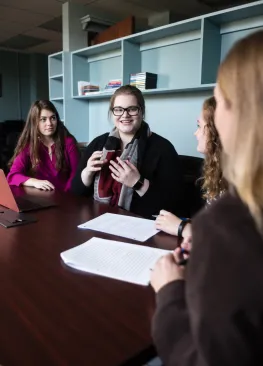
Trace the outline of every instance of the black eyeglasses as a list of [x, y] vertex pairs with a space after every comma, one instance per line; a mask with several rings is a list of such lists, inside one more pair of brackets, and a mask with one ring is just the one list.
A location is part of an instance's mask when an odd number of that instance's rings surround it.
[[120, 107], [116, 107], [112, 108], [112, 113], [116, 116], [122, 116], [126, 110], [130, 116], [135, 116], [139, 114], [140, 108], [141, 107], [135, 106], [129, 106], [131, 107], [124, 108]]

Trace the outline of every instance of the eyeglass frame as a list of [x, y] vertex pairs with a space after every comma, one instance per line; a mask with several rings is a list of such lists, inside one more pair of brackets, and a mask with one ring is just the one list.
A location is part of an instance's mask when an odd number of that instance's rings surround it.
[[[126, 111], [128, 115], [132, 117], [134, 116], [138, 116], [141, 109], [141, 107], [139, 106], [130, 106], [126, 108], [120, 107], [121, 106], [116, 106], [114, 107], [113, 107], [111, 111], [112, 111], [113, 115], [119, 117], [123, 116], [123, 115], [125, 112]], [[114, 113], [114, 109], [117, 108], [123, 109], [123, 113], [119, 115], [117, 115]], [[131, 115], [128, 110], [130, 108], [137, 108], [137, 114], [135, 114]]]

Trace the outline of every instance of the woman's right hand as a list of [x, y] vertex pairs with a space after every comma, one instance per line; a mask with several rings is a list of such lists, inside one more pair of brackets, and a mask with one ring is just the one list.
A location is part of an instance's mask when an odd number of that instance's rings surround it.
[[101, 160], [101, 159], [103, 152], [101, 151], [95, 151], [90, 157], [87, 162], [87, 164], [86, 168], [82, 171], [81, 175], [81, 179], [82, 179], [84, 185], [89, 186], [91, 185], [94, 174], [102, 169], [102, 167], [107, 161], [107, 159]]
[[33, 178], [29, 178], [23, 185], [25, 186], [29, 186], [34, 187], [41, 190], [50, 191], [55, 189], [54, 185], [50, 182], [47, 180], [41, 180]]
[[[171, 235], [177, 235], [179, 226], [182, 220], [176, 216], [169, 212], [162, 209], [156, 219], [155, 223], [156, 229], [161, 230]], [[192, 235], [191, 230], [191, 224], [188, 223], [184, 228], [182, 233], [183, 239]]]
[[181, 221], [181, 219], [169, 212], [162, 209], [156, 219], [155, 223], [156, 229], [161, 230], [171, 235], [177, 235], [179, 226]]
[[102, 156], [102, 151], [95, 151], [88, 160], [87, 163], [87, 168], [86, 166], [87, 171], [90, 175], [94, 175], [97, 171], [100, 171], [102, 167], [107, 161], [107, 159], [103, 160], [100, 160]]

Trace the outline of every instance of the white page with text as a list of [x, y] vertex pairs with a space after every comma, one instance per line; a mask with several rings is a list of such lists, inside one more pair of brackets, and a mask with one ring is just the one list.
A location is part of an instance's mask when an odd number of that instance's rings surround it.
[[160, 231], [155, 229], [155, 221], [146, 219], [129, 216], [122, 215], [109, 213], [106, 213], [98, 217], [78, 226], [80, 228], [84, 229], [88, 229], [98, 231], [139, 241], [143, 242], [147, 240], [151, 237], [158, 233]]
[[83, 244], [80, 245], [61, 253], [61, 257], [65, 264], [76, 269], [94, 274], [141, 285], [148, 285], [150, 280], [150, 274], [157, 260], [162, 256], [170, 252], [171, 251], [123, 242], [113, 241], [94, 237]]

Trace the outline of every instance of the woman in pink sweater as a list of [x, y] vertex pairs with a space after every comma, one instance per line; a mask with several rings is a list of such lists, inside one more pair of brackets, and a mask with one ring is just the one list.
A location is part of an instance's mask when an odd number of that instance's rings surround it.
[[29, 186], [44, 190], [52, 190], [56, 188], [65, 191], [70, 190], [71, 181], [75, 174], [79, 159], [79, 152], [75, 138], [71, 135], [60, 120], [59, 115], [55, 107], [50, 101], [44, 100], [38, 100], [31, 107], [28, 115], [25, 127], [20, 137], [13, 156], [10, 162], [10, 171], [7, 178], [10, 185], [21, 186]]

